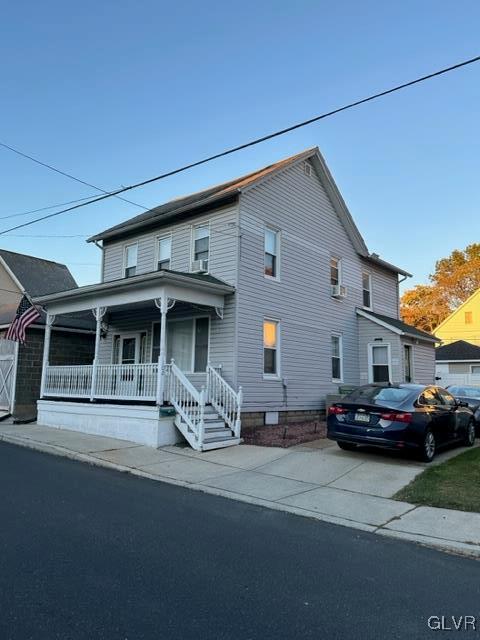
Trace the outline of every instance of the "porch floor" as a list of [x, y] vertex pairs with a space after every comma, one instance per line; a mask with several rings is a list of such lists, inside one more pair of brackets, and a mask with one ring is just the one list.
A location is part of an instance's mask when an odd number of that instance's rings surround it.
[[[242, 501], [377, 533], [406, 539], [437, 547], [480, 557], [480, 515], [451, 510], [420, 507], [391, 499], [392, 495], [425, 468], [423, 464], [382, 454], [354, 453], [341, 451], [332, 443], [310, 443], [286, 449], [246, 445], [206, 452], [197, 452], [188, 447], [172, 446], [154, 449], [129, 442], [101, 436], [94, 436], [37, 425], [15, 425], [8, 420], [0, 423], [0, 440], [118, 470], [155, 480], [176, 484]], [[437, 464], [464, 451], [458, 447], [438, 456]], [[438, 535], [440, 522], [442, 537]]]

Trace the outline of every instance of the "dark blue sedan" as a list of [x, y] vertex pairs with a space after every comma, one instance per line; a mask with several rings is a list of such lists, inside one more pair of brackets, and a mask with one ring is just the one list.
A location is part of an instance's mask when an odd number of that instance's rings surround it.
[[465, 402], [456, 400], [448, 391], [437, 386], [412, 384], [383, 385], [371, 384], [360, 387], [329, 408], [327, 423], [328, 427], [328, 438], [335, 440], [342, 449], [353, 450], [359, 445], [366, 445], [399, 450], [409, 450], [416, 453], [423, 461], [430, 462], [439, 448], [454, 443], [472, 446], [475, 441], [475, 423], [472, 412]]

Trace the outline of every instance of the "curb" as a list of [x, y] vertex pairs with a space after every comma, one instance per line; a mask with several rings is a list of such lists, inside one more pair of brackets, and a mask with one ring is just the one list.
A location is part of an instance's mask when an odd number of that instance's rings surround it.
[[128, 473], [134, 476], [154, 481], [190, 489], [244, 503], [258, 506], [320, 521], [380, 535], [387, 538], [391, 538], [415, 543], [444, 552], [451, 553], [476, 559], [480, 559], [480, 546], [417, 534], [386, 529], [381, 526], [368, 524], [283, 504], [208, 486], [156, 475], [131, 467], [121, 465], [104, 460], [88, 453], [75, 452], [57, 445], [49, 444], [4, 434], [0, 434], [0, 441], [45, 453], [62, 457], [119, 472]]

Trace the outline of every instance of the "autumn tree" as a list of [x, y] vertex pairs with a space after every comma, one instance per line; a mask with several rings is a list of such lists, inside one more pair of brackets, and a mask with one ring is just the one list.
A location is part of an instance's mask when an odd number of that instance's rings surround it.
[[420, 329], [431, 332], [456, 308], [461, 304], [480, 287], [480, 243], [475, 243], [468, 246], [463, 250], [455, 250], [447, 257], [436, 261], [435, 272], [429, 276], [430, 284], [426, 285], [418, 285], [404, 293], [401, 300], [401, 316], [404, 321]]

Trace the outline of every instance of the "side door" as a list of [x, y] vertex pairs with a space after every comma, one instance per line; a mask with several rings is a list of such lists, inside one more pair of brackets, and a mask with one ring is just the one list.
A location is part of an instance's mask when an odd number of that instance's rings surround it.
[[431, 418], [431, 428], [435, 436], [436, 442], [440, 445], [448, 442], [450, 438], [449, 427], [450, 413], [442, 404], [442, 400], [436, 388], [432, 386], [425, 389], [419, 397], [418, 403]]
[[442, 401], [442, 405], [448, 412], [448, 425], [449, 441], [457, 440], [462, 438], [464, 430], [466, 426], [466, 412], [460, 411], [459, 412], [457, 402], [455, 399], [448, 391], [438, 386], [437, 391]]

